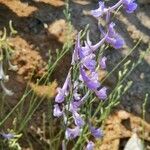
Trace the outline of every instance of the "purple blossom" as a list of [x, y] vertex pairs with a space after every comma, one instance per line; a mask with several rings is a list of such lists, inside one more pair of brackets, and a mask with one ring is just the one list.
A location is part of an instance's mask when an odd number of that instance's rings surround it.
[[96, 145], [91, 141], [89, 141], [87, 145], [85, 150], [93, 150], [94, 149], [94, 145]]
[[102, 57], [99, 63], [99, 64], [101, 68], [102, 69], [106, 69], [106, 62], [107, 58], [106, 57]]
[[103, 133], [101, 129], [99, 128], [95, 129], [97, 128], [91, 126], [90, 129], [92, 135], [96, 138], [101, 138], [103, 135]]
[[87, 56], [93, 52], [92, 50], [89, 46], [85, 40], [84, 45], [85, 46], [82, 46], [79, 52], [79, 55], [80, 59], [85, 58], [83, 57]]
[[81, 131], [81, 130], [77, 125], [76, 127], [72, 129], [73, 128], [67, 128], [65, 134], [66, 139], [71, 139], [69, 140], [76, 138], [78, 135], [79, 137], [79, 135]]
[[77, 112], [73, 112], [73, 117], [76, 125], [80, 127], [84, 126], [85, 122], [84, 121], [81, 117]]
[[68, 87], [69, 89], [71, 82], [70, 84], [71, 80], [71, 76], [70, 71], [69, 72], [66, 79], [64, 84], [62, 88], [57, 88], [58, 93], [57, 94], [55, 98], [55, 102], [60, 103], [62, 103], [64, 100], [65, 96], [67, 96], [68, 92]]
[[59, 117], [62, 116], [63, 113], [60, 109], [59, 105], [57, 104], [55, 104], [54, 107], [53, 114], [55, 117]]
[[96, 9], [91, 11], [91, 15], [95, 17], [96, 18], [102, 17], [104, 15], [115, 10], [116, 9], [122, 4], [123, 4], [123, 6], [125, 9], [127, 13], [132, 13], [137, 7], [137, 5], [134, 1], [136, 0], [119, 0], [116, 4], [110, 7], [106, 8], [104, 4], [105, 3], [100, 1], [99, 4], [99, 8]]
[[[108, 36], [106, 38], [106, 42], [110, 44], [110, 45], [116, 49], [119, 49], [123, 47], [124, 43], [124, 41], [122, 37], [116, 33], [115, 28], [114, 30], [115, 22], [114, 24], [113, 22], [109, 24], [108, 31]], [[102, 29], [100, 26], [100, 30], [103, 35], [106, 36], [106, 34]]]
[[81, 76], [83, 80], [89, 89], [94, 90], [96, 90], [100, 85], [99, 81], [98, 80], [98, 74], [96, 72], [92, 72], [88, 75], [87, 75], [85, 70], [81, 67], [80, 70]]
[[99, 4], [99, 8], [95, 9], [96, 10], [91, 10], [91, 15], [95, 17], [96, 18], [97, 18], [103, 15], [107, 10], [105, 7], [104, 2], [101, 2], [100, 0]]
[[137, 7], [137, 5], [134, 1], [136, 0], [122, 0], [123, 6], [125, 9], [127, 13], [133, 13], [133, 12]]
[[87, 37], [85, 42], [84, 40], [84, 46], [81, 46], [80, 41], [80, 35], [78, 36], [78, 40], [76, 41], [78, 41], [75, 47], [75, 49], [73, 55], [73, 59], [74, 57], [73, 62], [75, 61], [75, 58], [78, 58], [83, 59], [85, 57], [91, 55], [89, 54], [93, 54], [93, 52], [97, 50], [104, 42], [107, 36], [107, 35], [102, 38], [97, 44], [93, 45], [92, 44], [92, 43], [89, 38], [89, 30], [87, 33]]
[[105, 87], [101, 88], [100, 90], [96, 90], [95, 93], [98, 97], [99, 99], [104, 100], [107, 98], [107, 92], [106, 94], [107, 88]]
[[3, 133], [1, 134], [3, 138], [8, 140], [14, 138], [14, 134], [10, 133], [6, 134], [7, 133]]
[[73, 113], [73, 112], [78, 111], [80, 106], [82, 102], [80, 100], [78, 101], [71, 101], [70, 104], [69, 111]]
[[81, 61], [81, 62], [84, 66], [85, 67], [89, 70], [92, 71], [94, 71], [96, 67], [96, 61], [92, 58], [95, 58], [95, 55], [94, 54], [90, 54], [90, 55], [84, 57]]
[[89, 47], [92, 51], [93, 52], [95, 52], [104, 42], [107, 36], [107, 33], [104, 37], [104, 38], [101, 39], [97, 44], [93, 45], [92, 44], [91, 40], [90, 42], [89, 34], [89, 30], [87, 33], [87, 40], [86, 38], [87, 41], [86, 42]]

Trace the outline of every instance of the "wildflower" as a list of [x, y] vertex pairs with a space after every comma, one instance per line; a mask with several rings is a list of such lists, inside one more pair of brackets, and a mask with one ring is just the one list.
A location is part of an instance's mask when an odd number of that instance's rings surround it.
[[8, 140], [14, 138], [14, 134], [10, 133], [6, 134], [7, 133], [2, 133], [1, 135], [3, 138]]
[[62, 103], [64, 100], [65, 96], [67, 96], [68, 92], [68, 88], [69, 88], [71, 80], [70, 82], [71, 78], [70, 70], [69, 72], [66, 79], [64, 84], [62, 88], [57, 88], [58, 93], [55, 98], [55, 102], [60, 103]]
[[99, 64], [101, 68], [102, 69], [106, 69], [106, 62], [107, 58], [105, 57], [103, 57], [103, 59], [102, 57], [99, 63]]
[[107, 10], [105, 7], [104, 2], [101, 2], [100, 0], [99, 4], [99, 8], [94, 10], [91, 10], [91, 15], [95, 17], [96, 18], [97, 18], [103, 15]]
[[55, 117], [59, 117], [62, 116], [63, 113], [60, 109], [59, 105], [57, 104], [55, 104], [54, 107], [53, 114]]
[[79, 58], [81, 60], [85, 57], [90, 55], [91, 53], [93, 56], [93, 52], [95, 52], [104, 42], [107, 36], [107, 33], [104, 37], [104, 38], [101, 39], [97, 44], [93, 45], [92, 44], [91, 40], [90, 42], [89, 34], [89, 30], [87, 33], [87, 37], [85, 42], [84, 40], [84, 46], [81, 46], [80, 42], [80, 38], [78, 35], [78, 41], [77, 39], [78, 43], [78, 45], [74, 47], [76, 47], [74, 51], [73, 58], [76, 59], [74, 58]]
[[127, 13], [132, 13], [137, 7], [137, 5], [134, 1], [136, 0], [121, 0], [119, 1], [114, 5], [110, 7], [106, 8], [104, 4], [105, 3], [100, 1], [99, 4], [99, 8], [96, 9], [91, 11], [91, 15], [96, 18], [102, 17], [104, 15], [113, 11], [123, 4], [123, 6], [125, 9]]
[[77, 101], [74, 100], [70, 102], [70, 104], [69, 111], [73, 113], [73, 112], [78, 111], [80, 106], [82, 102], [80, 101], [81, 100]]
[[94, 145], [96, 145], [91, 141], [89, 141], [87, 145], [85, 150], [93, 150], [94, 149]]
[[84, 66], [85, 67], [89, 70], [92, 71], [94, 71], [96, 66], [96, 61], [92, 59], [96, 57], [95, 56], [94, 54], [90, 54], [90, 55], [84, 57], [81, 61], [81, 62]]
[[103, 136], [103, 133], [101, 129], [99, 128], [95, 129], [97, 128], [91, 126], [90, 129], [91, 133], [95, 138], [99, 138]]
[[81, 76], [83, 80], [89, 89], [94, 90], [96, 90], [100, 85], [99, 81], [98, 80], [98, 74], [95, 72], [91, 72], [89, 76], [88, 76], [85, 71], [81, 66], [80, 70]]
[[105, 87], [101, 88], [100, 90], [96, 90], [95, 93], [98, 97], [99, 99], [104, 100], [107, 98], [107, 93], [106, 92], [107, 88]]
[[127, 13], [133, 13], [133, 12], [137, 7], [137, 5], [134, 1], [136, 0], [122, 0], [123, 6], [125, 9]]
[[107, 36], [107, 33], [97, 44], [93, 45], [92, 46], [92, 42], [90, 40], [89, 36], [89, 32], [88, 30], [87, 35], [86, 42], [88, 46], [90, 49], [91, 50], [93, 51], [91, 52], [95, 52], [104, 42]]
[[[110, 45], [116, 49], [119, 49], [123, 47], [124, 43], [124, 41], [122, 37], [116, 33], [115, 28], [114, 30], [115, 22], [114, 24], [113, 22], [109, 24], [108, 31], [108, 36], [106, 38], [106, 42], [110, 44]], [[106, 34], [102, 29], [100, 26], [100, 30], [103, 35], [106, 36]]]
[[92, 52], [92, 50], [89, 46], [85, 40], [84, 45], [85, 46], [80, 47], [79, 52], [79, 58], [81, 59], [91, 54]]
[[76, 112], [73, 112], [73, 117], [76, 125], [80, 127], [84, 126], [85, 123], [84, 122], [80, 115]]
[[79, 127], [77, 125], [75, 128], [71, 129], [72, 128], [67, 128], [65, 133], [66, 139], [73, 139], [77, 137], [77, 135], [78, 137], [81, 131]]

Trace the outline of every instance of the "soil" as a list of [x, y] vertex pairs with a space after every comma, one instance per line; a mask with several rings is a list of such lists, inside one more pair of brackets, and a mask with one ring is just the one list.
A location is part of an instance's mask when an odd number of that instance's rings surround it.
[[[14, 28], [18, 31], [17, 36], [10, 38], [11, 42], [16, 50], [17, 55], [13, 62], [19, 66], [18, 72], [13, 72], [9, 71], [10, 80], [7, 85], [15, 94], [11, 97], [7, 97], [8, 102], [10, 106], [14, 106], [20, 99], [25, 89], [27, 83], [31, 76], [32, 69], [36, 70], [35, 75], [39, 76], [43, 73], [46, 66], [46, 62], [48, 61], [48, 51], [51, 50], [51, 54], [55, 57], [56, 53], [56, 49], [61, 49], [63, 44], [65, 40], [66, 22], [64, 18], [63, 12], [64, 6], [64, 1], [60, 0], [0, 0], [0, 27], [1, 31], [5, 26], [9, 31], [9, 21], [12, 20]], [[118, 13], [114, 20], [118, 27], [118, 32], [125, 38], [126, 45], [123, 49], [119, 50], [115, 50], [109, 49], [105, 54], [108, 58], [108, 70], [111, 70], [122, 58], [126, 56], [129, 51], [135, 44], [140, 37], [142, 37], [142, 40], [140, 44], [129, 57], [132, 61], [136, 61], [139, 57], [139, 55], [142, 51], [146, 51], [147, 47], [150, 46], [149, 42], [150, 40], [150, 4], [148, 1], [144, 1], [144, 3], [140, 0], [139, 6], [134, 14], [127, 14], [123, 11], [120, 13]], [[149, 93], [150, 89], [150, 55], [147, 55], [142, 62], [132, 73], [127, 79], [133, 81], [133, 85], [127, 93], [122, 98], [121, 103], [119, 106], [120, 109], [124, 109], [129, 112], [137, 115], [141, 116], [142, 112], [142, 106], [144, 99], [146, 93]], [[73, 26], [76, 31], [80, 31], [82, 29], [88, 24], [90, 25], [91, 40], [95, 42], [98, 41], [100, 35], [94, 33], [98, 33], [97, 24], [95, 19], [89, 15], [89, 10], [96, 8], [97, 4], [97, 0], [70, 0], [71, 21]], [[70, 53], [61, 61], [61, 65], [57, 67], [59, 68], [53, 73], [51, 80], [57, 79], [58, 83], [62, 83], [67, 73], [68, 69], [70, 65]], [[108, 79], [106, 83], [107, 83], [111, 89], [115, 84], [117, 80], [115, 72], [110, 78], [115, 80]], [[146, 116], [146, 120], [150, 123], [150, 105], [149, 96], [148, 100]], [[40, 108], [40, 113], [45, 111], [44, 104]], [[38, 119], [35, 117], [36, 121]]]

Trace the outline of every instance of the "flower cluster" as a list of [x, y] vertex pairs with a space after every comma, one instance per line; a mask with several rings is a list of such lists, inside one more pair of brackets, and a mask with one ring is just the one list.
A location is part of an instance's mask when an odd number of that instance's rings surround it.
[[127, 13], [133, 13], [136, 8], [137, 8], [137, 5], [134, 1], [136, 0], [121, 0], [119, 1], [113, 6], [106, 8], [104, 2], [101, 2], [100, 0], [99, 4], [99, 8], [96, 9], [91, 11], [91, 14], [96, 18], [97, 18], [101, 17], [109, 12], [112, 12], [113, 11], [122, 5], [123, 5], [123, 7]]
[[[85, 102], [86, 104], [89, 100], [91, 104], [90, 94], [95, 95], [98, 99], [103, 101], [107, 99], [107, 87], [102, 86], [99, 80], [98, 75], [98, 69], [106, 69], [106, 65], [107, 57], [97, 57], [98, 50], [102, 45], [105, 42], [109, 44], [116, 49], [122, 48], [124, 44], [124, 40], [115, 30], [115, 23], [110, 22], [110, 13], [117, 8], [122, 5], [128, 14], [132, 12], [136, 9], [137, 5], [133, 0], [121, 0], [113, 6], [106, 8], [103, 2], [99, 2], [99, 8], [91, 11], [91, 14], [97, 19], [102, 16], [106, 15], [106, 19], [107, 25], [104, 27], [99, 25], [100, 32], [102, 36], [101, 40], [97, 44], [92, 44], [89, 37], [89, 32], [87, 32], [87, 36], [85, 41], [81, 41], [81, 33], [78, 33], [76, 42], [72, 57], [71, 67], [69, 71], [63, 86], [62, 88], [58, 88], [58, 92], [55, 98], [55, 102], [53, 113], [54, 117], [62, 117], [64, 121], [66, 129], [65, 133], [65, 137], [67, 140], [71, 140], [81, 135], [84, 127], [88, 126], [89, 131], [94, 138], [99, 138], [103, 136], [102, 129], [94, 127], [85, 114], [83, 110]], [[92, 150], [94, 147], [94, 143], [90, 140], [87, 145], [86, 150]]]

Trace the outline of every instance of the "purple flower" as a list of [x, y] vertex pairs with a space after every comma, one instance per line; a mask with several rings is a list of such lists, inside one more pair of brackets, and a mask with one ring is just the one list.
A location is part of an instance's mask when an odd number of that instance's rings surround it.
[[102, 69], [106, 69], [106, 62], [107, 58], [106, 57], [102, 57], [99, 63], [99, 64], [101, 68]]
[[92, 71], [94, 71], [96, 67], [96, 61], [92, 59], [96, 57], [95, 56], [94, 54], [90, 54], [90, 55], [84, 57], [81, 61], [81, 62], [84, 66], [85, 67], [89, 70]]
[[96, 72], [92, 72], [88, 75], [87, 75], [85, 70], [81, 67], [80, 70], [81, 76], [83, 80], [89, 89], [94, 90], [96, 90], [100, 85], [99, 81], [98, 80], [98, 74]]
[[110, 44], [110, 45], [116, 49], [119, 49], [123, 47], [124, 43], [124, 41], [122, 37], [117, 34], [114, 28], [115, 24], [115, 22], [114, 24], [113, 22], [109, 24], [108, 31], [108, 35], [103, 31], [101, 27], [100, 28], [101, 33], [105, 36], [106, 36], [106, 42]]
[[10, 133], [7, 134], [3, 133], [1, 134], [3, 138], [8, 140], [14, 138], [14, 134]]
[[107, 98], [107, 93], [106, 92], [107, 88], [105, 87], [101, 88], [100, 90], [96, 90], [95, 93], [98, 97], [99, 99], [104, 100]]
[[70, 104], [69, 111], [73, 113], [73, 112], [78, 111], [80, 106], [82, 103], [80, 100], [78, 101], [74, 101], [70, 102]]
[[78, 135], [79, 137], [79, 135], [81, 131], [79, 127], [78, 126], [74, 128], [73, 129], [69, 128], [66, 129], [65, 135], [66, 139], [71, 139], [69, 140], [76, 138]]
[[63, 102], [65, 97], [68, 93], [68, 89], [69, 89], [71, 82], [70, 84], [71, 80], [71, 76], [70, 71], [69, 72], [66, 79], [64, 84], [62, 88], [57, 88], [58, 93], [57, 94], [55, 98], [55, 102], [60, 103], [62, 103]]
[[80, 59], [84, 58], [84, 57], [89, 55], [93, 52], [91, 48], [89, 46], [85, 40], [84, 45], [85, 46], [82, 46], [79, 50], [79, 55]]
[[125, 9], [127, 13], [133, 13], [133, 12], [137, 7], [137, 5], [134, 1], [136, 0], [122, 0], [123, 6]]
[[103, 15], [107, 10], [105, 7], [104, 2], [101, 2], [100, 0], [99, 4], [99, 8], [94, 10], [91, 10], [91, 15], [95, 17], [96, 18], [97, 18]]
[[77, 37], [77, 41], [75, 45], [75, 47], [72, 58], [72, 63], [71, 63], [72, 65], [76, 63], [74, 62], [77, 62], [77, 60], [81, 59], [81, 60], [87, 56], [89, 57], [90, 54], [94, 55], [92, 53], [98, 49], [104, 42], [107, 36], [106, 36], [97, 43], [98, 44], [92, 45], [92, 43], [89, 38], [89, 30], [87, 33], [87, 37], [85, 42], [84, 40], [84, 46], [81, 46], [80, 41], [80, 32]]
[[87, 145], [85, 150], [93, 150], [94, 149], [94, 145], [96, 145], [91, 141], [89, 141]]
[[84, 126], [85, 123], [84, 122], [80, 115], [76, 112], [73, 112], [73, 117], [76, 125], [80, 127]]
[[59, 105], [57, 104], [55, 104], [54, 107], [53, 114], [55, 117], [59, 117], [62, 116], [63, 113], [60, 109]]
[[89, 34], [89, 30], [87, 33], [87, 40], [86, 38], [87, 41], [86, 42], [89, 47], [92, 51], [93, 52], [95, 52], [104, 42], [107, 36], [107, 33], [104, 37], [104, 38], [101, 39], [97, 44], [93, 45], [92, 44], [91, 40], [90, 42]]
[[101, 138], [103, 135], [103, 133], [101, 129], [99, 128], [96, 129], [95, 127], [90, 127], [91, 134], [96, 138]]
[[123, 47], [124, 43], [124, 41], [122, 37], [117, 34], [114, 28], [115, 24], [116, 23], [111, 22], [113, 23], [110, 23], [108, 30], [108, 35], [106, 39], [107, 42], [112, 45], [115, 49], [119, 49]]

